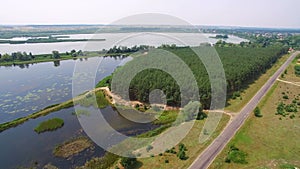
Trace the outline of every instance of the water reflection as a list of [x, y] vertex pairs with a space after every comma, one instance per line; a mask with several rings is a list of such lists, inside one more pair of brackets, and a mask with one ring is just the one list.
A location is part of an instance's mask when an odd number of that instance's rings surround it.
[[52, 63], [54, 63], [54, 67], [56, 67], [60, 66], [60, 60], [57, 60]]

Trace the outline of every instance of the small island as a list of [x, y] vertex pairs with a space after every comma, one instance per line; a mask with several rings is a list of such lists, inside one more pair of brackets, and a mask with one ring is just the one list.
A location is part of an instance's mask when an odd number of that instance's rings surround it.
[[87, 138], [85, 137], [77, 137], [79, 138], [72, 139], [62, 144], [55, 147], [53, 151], [53, 155], [57, 157], [65, 158], [69, 158], [93, 146], [92, 142]]
[[217, 35], [213, 37], [212, 35], [210, 38], [221, 39], [228, 39], [230, 37], [227, 35], [218, 35], [220, 34]]
[[48, 131], [53, 131], [59, 128], [63, 127], [64, 123], [64, 121], [62, 119], [58, 118], [54, 118], [49, 120], [48, 120], [40, 123], [34, 130], [36, 132], [40, 134], [40, 133]]

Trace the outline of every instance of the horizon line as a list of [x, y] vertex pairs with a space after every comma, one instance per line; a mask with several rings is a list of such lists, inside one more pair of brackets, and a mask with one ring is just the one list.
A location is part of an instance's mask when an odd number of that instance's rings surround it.
[[175, 26], [198, 27], [216, 27], [235, 28], [249, 28], [253, 29], [257, 28], [262, 29], [285, 29], [296, 30], [300, 30], [300, 27], [288, 27], [282, 26], [278, 27], [264, 26], [249, 26], [231, 25], [210, 25], [206, 24], [200, 25], [202, 24], [190, 25], [164, 25], [146, 24], [127, 24], [129, 25], [123, 24], [105, 24], [87, 23], [55, 23], [51, 24], [45, 23], [35, 23], [31, 24], [0, 24], [0, 27], [7, 26], [20, 26], [18, 27], [25, 26], [172, 26], [177, 27]]

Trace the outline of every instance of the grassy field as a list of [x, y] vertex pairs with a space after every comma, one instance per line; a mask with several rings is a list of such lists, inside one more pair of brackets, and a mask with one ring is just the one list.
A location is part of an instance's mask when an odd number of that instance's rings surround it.
[[[199, 143], [199, 136], [203, 127], [205, 121], [204, 120], [198, 121], [196, 121], [193, 127], [188, 134], [182, 141], [181, 143], [183, 143], [187, 149], [186, 154], [189, 158], [185, 160], [180, 160], [177, 156], [177, 154], [169, 153], [163, 153], [160, 155], [152, 157], [147, 158], [139, 159], [137, 164], [134, 168], [146, 168], [144, 169], [153, 168], [159, 169], [178, 168], [187, 168], [196, 158], [213, 140], [216, 136], [217, 137], [229, 121], [229, 116], [225, 115], [223, 115], [223, 116], [217, 128], [217, 129], [209, 140], [202, 144]], [[178, 144], [175, 148], [175, 150], [178, 154]], [[167, 159], [168, 163], [165, 163]]]
[[291, 64], [286, 70], [287, 71], [285, 75], [284, 73], [280, 78], [282, 80], [292, 82], [300, 82], [299, 77], [296, 76], [294, 72], [295, 70], [294, 71], [294, 67], [296, 64], [300, 64], [296, 62], [298, 61], [296, 60], [300, 59], [300, 55], [298, 55], [293, 61]]
[[65, 122], [61, 119], [57, 118], [52, 118], [54, 119], [50, 119], [46, 121], [40, 123], [34, 130], [35, 132], [40, 133], [48, 131], [53, 131], [59, 128], [63, 127], [64, 123]]
[[281, 58], [268, 70], [253, 83], [251, 84], [246, 84], [248, 85], [244, 91], [242, 93], [241, 91], [241, 96], [240, 98], [232, 99], [228, 101], [228, 104], [225, 109], [226, 110], [230, 112], [238, 112], [242, 109], [244, 105], [246, 105], [257, 92], [264, 84], [269, 78], [270, 76], [274, 74], [283, 63], [287, 60], [290, 55], [288, 54], [286, 55], [285, 55]]
[[[281, 102], [288, 105], [298, 101], [299, 102], [300, 87], [298, 86], [278, 81], [272, 88], [259, 104], [263, 117], [258, 118], [253, 115], [249, 118], [233, 139], [216, 159], [210, 167], [213, 169], [226, 168], [235, 169], [246, 168], [253, 169], [251, 168], [290, 169], [296, 167], [300, 167], [300, 146], [299, 142], [300, 138], [300, 105], [297, 106], [297, 112], [293, 113], [294, 112], [288, 113], [285, 117], [281, 115], [276, 115], [278, 105]], [[228, 163], [224, 163], [230, 149], [233, 145], [243, 152], [247, 154], [245, 159], [248, 164]], [[300, 77], [296, 78], [291, 70], [293, 63], [289, 67], [286, 77], [295, 81], [300, 82]], [[291, 118], [292, 114], [294, 114], [295, 118]], [[284, 98], [285, 95], [289, 97]]]

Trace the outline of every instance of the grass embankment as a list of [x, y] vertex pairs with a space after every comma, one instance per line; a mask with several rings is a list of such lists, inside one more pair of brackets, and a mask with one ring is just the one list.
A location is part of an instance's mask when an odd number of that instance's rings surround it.
[[72, 139], [63, 143], [63, 144], [56, 146], [54, 150], [53, 149], [53, 154], [57, 157], [65, 158], [69, 158], [85, 150], [85, 149], [92, 148], [93, 146], [92, 142], [87, 138], [85, 137], [77, 137], [79, 138]]
[[[246, 168], [276, 168], [280, 169], [300, 167], [300, 146], [299, 142], [300, 138], [300, 118], [299, 114], [300, 106], [297, 102], [299, 103], [300, 87], [295, 85], [282, 82], [276, 82], [275, 84], [259, 104], [263, 117], [258, 118], [253, 115], [250, 117], [238, 132], [212, 164], [209, 168], [229, 168], [233, 169]], [[246, 153], [245, 164], [231, 162], [226, 164], [225, 160], [228, 155], [231, 146], [235, 145], [241, 152]], [[289, 67], [285, 78], [294, 77], [294, 71], [290, 71], [293, 66], [294, 62]], [[297, 112], [290, 111], [291, 105], [297, 106]], [[280, 110], [280, 103], [284, 104], [284, 110]], [[277, 113], [280, 111], [284, 111], [284, 113]], [[297, 81], [300, 82], [300, 78], [298, 77]]]
[[35, 131], [38, 133], [40, 133], [48, 131], [53, 131], [59, 128], [63, 127], [64, 123], [64, 121], [62, 119], [58, 118], [52, 118], [54, 119], [50, 119], [46, 121], [40, 123], [34, 130]]
[[[47, 107], [42, 110], [39, 111], [29, 115], [25, 117], [22, 117], [12, 121], [1, 124], [0, 125], [0, 132], [1, 132], [10, 128], [15, 127], [31, 119], [35, 119], [39, 117], [47, 115], [50, 113], [58, 111], [62, 109], [64, 109], [72, 107], [77, 104], [81, 104], [80, 105], [89, 107], [90, 106], [95, 106], [99, 108], [103, 108], [109, 105], [109, 101], [106, 98], [106, 97], [105, 93], [98, 88], [95, 89], [84, 94], [76, 97], [75, 98], [59, 104], [55, 104]], [[95, 95], [96, 98], [96, 102], [94, 102], [94, 97], [91, 96]]]
[[275, 64], [262, 75], [254, 82], [250, 84], [245, 84], [248, 86], [245, 86], [245, 90], [240, 93], [240, 97], [239, 97], [235, 99], [231, 99], [228, 101], [228, 105], [224, 109], [230, 112], [239, 112], [251, 99], [265, 83], [278, 69], [289, 57], [291, 55], [289, 54], [286, 55], [282, 56]]
[[118, 161], [120, 157], [114, 154], [108, 152], [107, 151], [103, 157], [98, 157], [94, 158], [91, 160], [86, 162], [83, 166], [79, 167], [76, 167], [76, 169], [107, 169], [109, 168]]
[[192, 163], [205, 148], [220, 134], [223, 129], [227, 124], [230, 118], [228, 115], [224, 115], [221, 120], [216, 130], [212, 135], [207, 141], [203, 143], [199, 143], [199, 136], [203, 128], [205, 121], [206, 120], [197, 120], [192, 128], [185, 138], [180, 143], [184, 144], [187, 150], [185, 153], [188, 158], [184, 160], [180, 160], [177, 155], [178, 155], [178, 153], [179, 145], [175, 146], [174, 152], [167, 151], [157, 156], [146, 158], [138, 159], [138, 165], [137, 165], [132, 168], [158, 168], [162, 169], [175, 168], [188, 168]]

